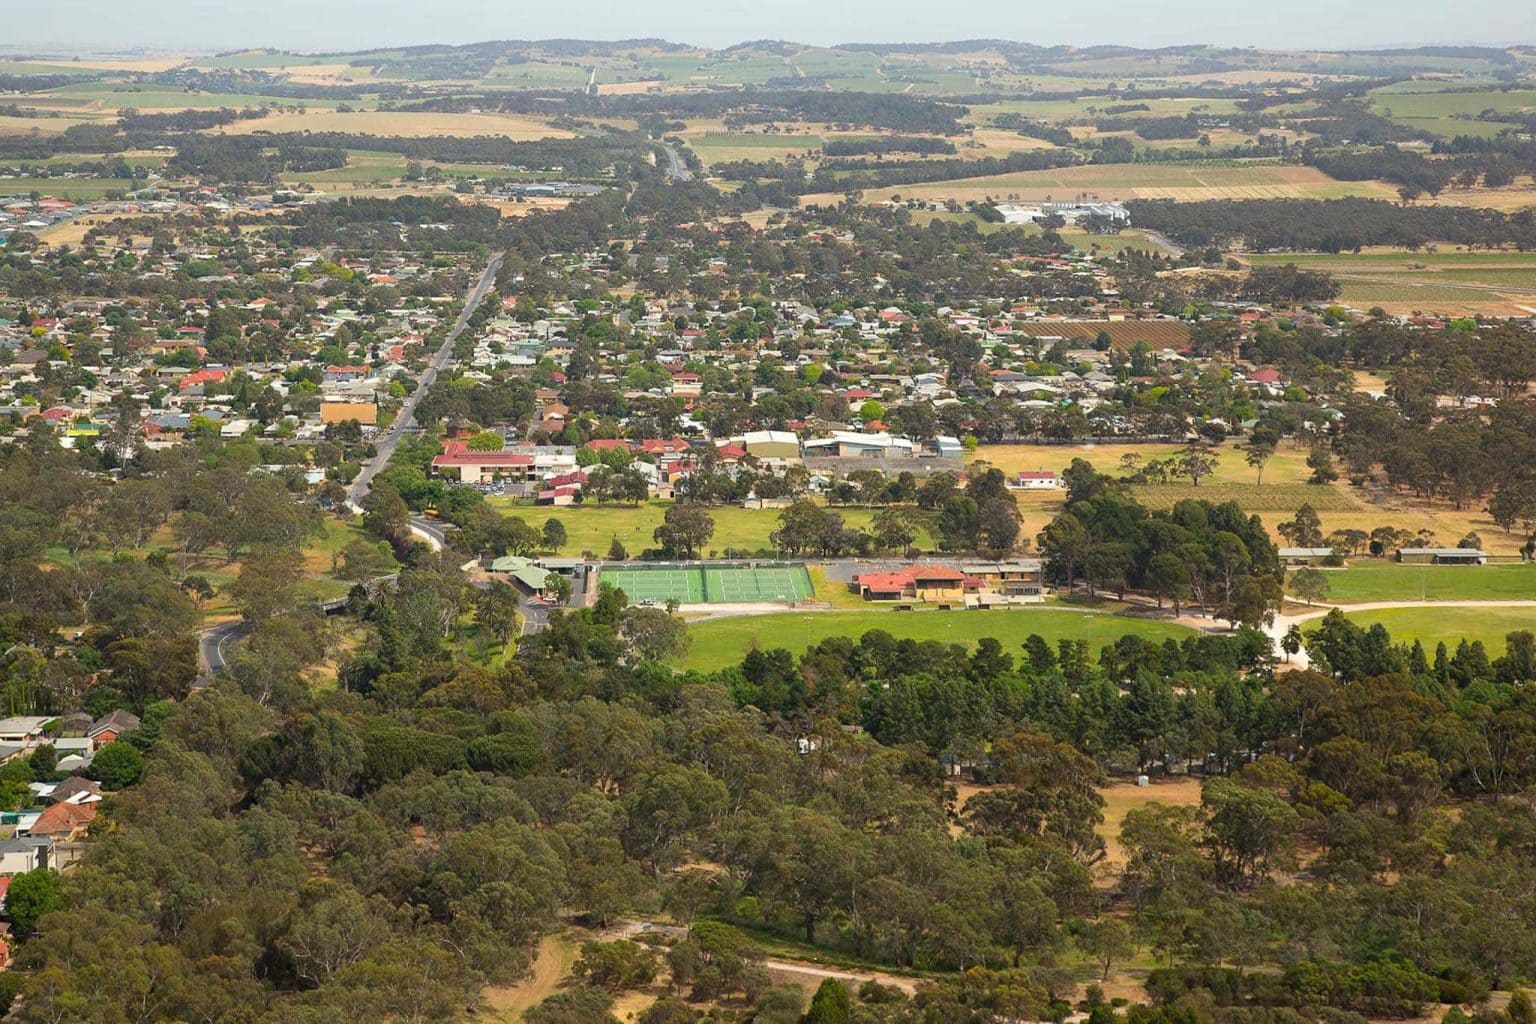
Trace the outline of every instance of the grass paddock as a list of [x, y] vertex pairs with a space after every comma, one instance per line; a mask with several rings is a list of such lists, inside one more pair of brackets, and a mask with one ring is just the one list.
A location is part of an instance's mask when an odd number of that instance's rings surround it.
[[1036, 633], [1053, 643], [1061, 639], [1086, 640], [1094, 650], [1131, 633], [1156, 642], [1193, 636], [1193, 630], [1174, 624], [1107, 614], [1034, 608], [957, 612], [872, 610], [867, 611], [796, 612], [702, 620], [689, 624], [693, 642], [680, 667], [708, 672], [738, 664], [750, 647], [771, 648], [782, 647], [797, 652], [833, 636], [859, 637], [871, 630], [883, 630], [900, 639], [954, 643], [973, 646], [982, 638], [999, 638], [1008, 652], [1016, 655], [1028, 635]]

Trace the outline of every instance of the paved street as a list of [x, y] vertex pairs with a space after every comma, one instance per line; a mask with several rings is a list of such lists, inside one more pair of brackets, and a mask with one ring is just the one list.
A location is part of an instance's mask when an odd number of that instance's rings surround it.
[[232, 650], [250, 631], [250, 625], [241, 618], [209, 628], [201, 633], [199, 639], [199, 655], [201, 670], [197, 685], [204, 685], [215, 676], [222, 672], [226, 665], [226, 657]]
[[477, 307], [494, 285], [495, 277], [504, 257], [504, 253], [496, 253], [491, 258], [485, 270], [468, 295], [457, 321], [438, 350], [430, 359], [417, 387], [405, 401], [388, 431], [377, 443], [377, 455], [366, 463], [348, 490], [348, 503], [357, 508], [370, 491], [372, 480], [387, 464], [399, 441], [413, 426], [415, 409], [440, 372], [451, 361], [454, 345]]

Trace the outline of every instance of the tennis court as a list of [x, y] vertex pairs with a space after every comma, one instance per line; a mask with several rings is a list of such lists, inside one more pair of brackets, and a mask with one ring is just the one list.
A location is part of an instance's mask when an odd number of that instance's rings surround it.
[[682, 604], [705, 603], [746, 603], [807, 600], [814, 595], [813, 588], [805, 566], [799, 563], [776, 563], [759, 565], [680, 565], [604, 568], [599, 579], [623, 590], [631, 602], [675, 600]]

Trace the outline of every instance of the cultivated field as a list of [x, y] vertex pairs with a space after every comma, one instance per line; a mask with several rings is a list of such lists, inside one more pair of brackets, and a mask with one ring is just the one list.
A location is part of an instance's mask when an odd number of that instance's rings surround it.
[[882, 629], [901, 639], [932, 640], [972, 645], [984, 637], [1000, 638], [1011, 651], [1033, 632], [1053, 643], [1060, 639], [1087, 640], [1094, 652], [1124, 635], [1133, 634], [1157, 641], [1191, 635], [1190, 629], [1172, 624], [1113, 615], [1049, 609], [1011, 609], [994, 611], [943, 612], [849, 611], [791, 613], [711, 619], [690, 623], [691, 647], [680, 667], [708, 671], [736, 665], [753, 645], [764, 648], [785, 647], [797, 653], [827, 638], [837, 636], [858, 637], [871, 630]]
[[893, 194], [928, 199], [980, 200], [989, 197], [1028, 200], [1065, 199], [1085, 194], [1104, 199], [1164, 198], [1185, 201], [1220, 199], [1297, 198], [1329, 199], [1356, 196], [1397, 199], [1395, 190], [1380, 182], [1340, 182], [1311, 167], [1245, 163], [1219, 165], [1133, 164], [1087, 165], [938, 182], [917, 183], [867, 192], [869, 201], [888, 199]]
[[[1374, 250], [1356, 254], [1256, 254], [1245, 258], [1252, 264], [1293, 263], [1311, 269], [1325, 270], [1338, 278], [1343, 288], [1339, 301], [1364, 310], [1379, 305], [1390, 313], [1429, 312], [1447, 315], [1477, 314], [1526, 316], [1536, 312], [1536, 254], [1513, 252], [1460, 252], [1411, 253]], [[1528, 199], [1536, 202], [1536, 191]]]
[[573, 138], [575, 133], [551, 127], [539, 118], [514, 114], [375, 111], [359, 111], [340, 113], [330, 110], [312, 110], [305, 113], [286, 113], [235, 122], [223, 129], [232, 134], [247, 134], [258, 131], [274, 132], [333, 131], [363, 134], [423, 137], [443, 135], [467, 137], [476, 136], [503, 136], [518, 142], [546, 138]]

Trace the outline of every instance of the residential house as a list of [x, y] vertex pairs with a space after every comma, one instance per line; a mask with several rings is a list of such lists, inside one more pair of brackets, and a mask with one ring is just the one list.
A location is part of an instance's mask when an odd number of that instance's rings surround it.
[[12, 716], [0, 720], [0, 745], [17, 746], [25, 750], [37, 745], [44, 736], [44, 728], [52, 719], [46, 716]]
[[87, 731], [87, 738], [92, 741], [97, 750], [140, 728], [140, 719], [132, 713], [121, 709], [115, 709], [95, 721]]
[[97, 803], [75, 803], [63, 802], [50, 805], [28, 828], [28, 836], [53, 838], [57, 842], [73, 842], [85, 837], [97, 813]]
[[49, 836], [29, 837], [19, 836], [13, 838], [0, 840], [0, 876], [9, 876], [53, 866], [52, 859], [54, 840]]

